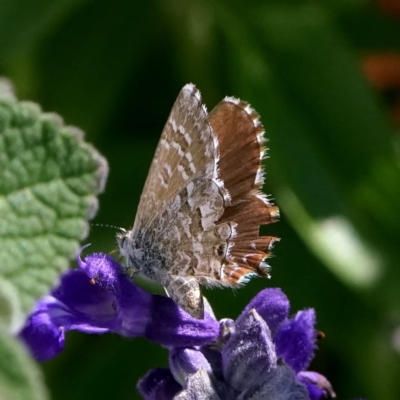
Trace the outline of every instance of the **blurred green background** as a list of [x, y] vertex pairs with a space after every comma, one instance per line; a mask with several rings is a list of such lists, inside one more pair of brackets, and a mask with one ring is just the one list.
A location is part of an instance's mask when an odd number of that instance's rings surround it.
[[[293, 312], [310, 306], [317, 310], [318, 328], [325, 333], [310, 369], [326, 375], [340, 398], [400, 399], [400, 135], [400, 13], [398, 1], [334, 0], [307, 1], [293, 0], [212, 1], [156, 0], [137, 2], [122, 0], [0, 0], [0, 74], [13, 80], [19, 99], [29, 99], [41, 104], [44, 110], [60, 113], [67, 123], [84, 128], [87, 137], [110, 161], [110, 173], [106, 192], [100, 197], [100, 211], [95, 222], [112, 224], [128, 228], [132, 225], [137, 204], [158, 139], [174, 100], [183, 85], [191, 81], [199, 87], [209, 110], [227, 94], [247, 100], [261, 115], [269, 140], [265, 191], [273, 196], [282, 213], [281, 222], [263, 228], [263, 233], [282, 237], [272, 260], [273, 280], [254, 280], [243, 290], [206, 291], [217, 317], [234, 317], [257, 292], [267, 286], [281, 286], [291, 301]], [[124, 339], [115, 335], [91, 336], [74, 333], [68, 335], [66, 349], [59, 357], [42, 365], [53, 399], [139, 399], [135, 389], [136, 382], [148, 369], [167, 365], [167, 351], [142, 339]], [[115, 231], [94, 226], [87, 241], [92, 243], [90, 250], [113, 251]]]

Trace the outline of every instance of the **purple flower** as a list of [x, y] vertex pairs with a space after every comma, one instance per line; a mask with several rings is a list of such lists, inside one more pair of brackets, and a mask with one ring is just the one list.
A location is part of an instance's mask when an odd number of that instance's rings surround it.
[[316, 347], [315, 314], [313, 309], [298, 312], [293, 318], [288, 318], [290, 305], [287, 298], [280, 289], [267, 289], [259, 293], [248, 305], [236, 321], [228, 319], [216, 320], [209, 304], [205, 300], [205, 318], [201, 320], [194, 319], [167, 297], [151, 294], [132, 283], [121, 265], [108, 255], [92, 253], [83, 260], [78, 259], [78, 268], [67, 272], [61, 277], [59, 285], [50, 294], [39, 301], [19, 335], [37, 360], [44, 361], [56, 356], [64, 348], [66, 331], [75, 330], [95, 334], [114, 332], [127, 337], [143, 336], [169, 349], [169, 369], [156, 369], [149, 372], [138, 384], [138, 390], [146, 400], [245, 399], [251, 400], [265, 399], [318, 400], [335, 396], [330, 384], [323, 376], [313, 372], [305, 372], [312, 358]]
[[159, 344], [166, 346], [200, 346], [208, 343], [217, 338], [219, 327], [210, 307], [206, 308], [205, 320], [196, 320], [182, 310], [170, 299], [164, 296], [150, 294], [132, 283], [124, 272], [123, 267], [110, 256], [102, 254], [91, 254], [83, 260], [78, 259], [79, 268], [68, 271], [61, 278], [59, 286], [38, 302], [19, 335], [26, 344], [35, 358], [40, 361], [46, 361], [60, 353], [64, 347], [66, 331], [74, 330], [97, 334], [112, 332], [128, 337], [143, 336]]
[[[306, 399], [317, 400], [336, 397], [328, 381], [323, 376], [313, 372], [305, 372], [316, 348], [315, 314], [313, 310], [300, 311], [292, 318], [288, 318], [290, 305], [287, 298], [280, 289], [266, 289], [259, 293], [248, 305], [236, 321], [225, 319], [220, 321], [220, 332], [214, 343], [196, 347], [171, 347], [169, 360], [170, 370], [152, 370], [138, 383], [138, 390], [146, 400], [153, 399], [154, 387], [159, 390], [161, 386], [154, 377], [158, 374], [162, 376], [163, 392], [158, 391], [158, 398], [180, 400], [213, 399], [241, 399], [283, 399], [299, 400]], [[177, 382], [180, 386], [180, 392], [176, 386]]]

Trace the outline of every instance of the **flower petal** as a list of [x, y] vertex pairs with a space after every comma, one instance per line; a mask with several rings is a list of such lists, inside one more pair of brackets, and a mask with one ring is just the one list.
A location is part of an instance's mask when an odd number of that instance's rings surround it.
[[34, 358], [39, 361], [47, 361], [60, 353], [64, 349], [65, 336], [64, 329], [54, 324], [48, 314], [44, 311], [38, 311], [27, 320], [27, 322], [19, 335], [20, 339], [26, 344]]
[[[84, 267], [88, 276], [106, 290], [114, 292], [115, 298], [115, 307], [121, 326], [115, 332], [124, 336], [133, 337], [142, 335], [155, 342], [165, 346], [178, 347], [187, 347], [201, 345], [208, 343], [216, 337], [218, 332], [218, 324], [213, 315], [205, 314], [204, 320], [197, 320], [179, 308], [173, 300], [164, 296], [150, 294], [132, 283], [123, 271], [122, 267], [111, 257], [98, 254], [94, 254], [85, 258]], [[206, 303], [206, 311], [212, 312], [211, 307]]]
[[278, 288], [269, 288], [261, 291], [251, 300], [237, 320], [237, 322], [242, 318], [246, 318], [250, 310], [254, 308], [257, 312], [267, 323], [272, 335], [274, 335], [280, 324], [287, 318], [290, 308], [290, 304], [285, 294]]
[[169, 354], [169, 361], [170, 369], [174, 377], [177, 382], [183, 385], [187, 377], [197, 372], [202, 367], [206, 372], [210, 374], [212, 373], [211, 366], [201, 351], [194, 348], [173, 348]]
[[36, 304], [35, 308], [28, 318], [19, 336], [28, 347], [34, 357], [39, 361], [45, 361], [57, 355], [64, 348], [65, 333], [70, 330], [77, 330], [89, 333], [103, 333], [113, 330], [117, 330], [119, 325], [113, 306], [114, 296], [108, 292], [90, 283], [90, 280], [83, 269], [73, 269], [62, 275], [59, 286], [49, 295], [44, 297]]
[[222, 381], [224, 380], [222, 368], [222, 360], [221, 351], [223, 347], [230, 338], [235, 331], [236, 327], [234, 321], [228, 318], [224, 318], [219, 321], [219, 334], [216, 340], [210, 345], [202, 346], [201, 350], [211, 366], [214, 376], [218, 379]]
[[237, 400], [310, 400], [305, 386], [296, 380], [292, 369], [288, 366], [283, 364], [278, 364], [268, 375], [263, 383], [259, 386], [254, 386], [239, 396]]
[[[207, 344], [218, 336], [218, 323], [213, 316], [211, 307], [206, 303], [207, 314], [203, 320], [196, 320], [183, 311], [170, 299], [163, 296], [152, 295], [131, 282], [121, 265], [108, 255], [95, 253], [78, 260], [79, 268], [67, 272], [61, 277], [59, 286], [52, 291], [52, 295], [40, 300], [30, 316], [20, 336], [41, 360], [49, 359], [63, 349], [64, 333], [70, 330], [77, 330], [89, 333], [102, 333], [110, 331], [129, 337], [143, 336], [165, 346], [194, 346]], [[46, 350], [40, 346], [43, 341], [49, 342], [49, 349]], [[63, 339], [56, 345], [61, 331]]]
[[236, 327], [235, 323], [232, 319], [226, 318], [219, 320], [219, 333], [218, 337], [216, 341], [216, 345], [221, 348], [222, 348], [225, 344], [230, 338], [235, 331]]
[[167, 369], [159, 368], [150, 371], [138, 382], [137, 389], [142, 396], [145, 400], [172, 400], [174, 397], [182, 388], [174, 379], [172, 373]]
[[[114, 329], [118, 329], [119, 325], [116, 317], [115, 304], [115, 294], [109, 290], [105, 290], [103, 286], [99, 284], [99, 281], [93, 281], [84, 268], [80, 268], [71, 270], [61, 276], [60, 283], [58, 287], [52, 291], [53, 298], [57, 300], [57, 304], [47, 306], [56, 324], [65, 325], [68, 329], [79, 329], [80, 322], [87, 325], [92, 325], [96, 332], [96, 328]], [[64, 315], [60, 312], [63, 308], [65, 311]], [[107, 262], [104, 262], [105, 266], [108, 267]], [[89, 329], [87, 333], [93, 333]], [[59, 311], [52, 310], [53, 308]], [[69, 327], [75, 325], [73, 328]]]
[[218, 336], [219, 328], [219, 324], [213, 317], [206, 313], [204, 319], [200, 320], [192, 317], [184, 311], [171, 299], [167, 297], [153, 294], [151, 306], [151, 311], [148, 323], [146, 327], [145, 336], [150, 340], [162, 345], [170, 347], [188, 347], [199, 346], [207, 344], [214, 340]]
[[287, 320], [280, 328], [274, 338], [276, 349], [278, 356], [283, 358], [287, 364], [291, 366], [296, 373], [307, 368], [312, 359], [314, 350], [316, 349], [316, 332], [314, 328], [315, 322], [315, 312], [312, 308], [307, 310], [298, 312], [293, 319]]
[[186, 381], [185, 389], [173, 398], [175, 400], [221, 400], [216, 391], [207, 372], [201, 367], [196, 373], [188, 377]]
[[256, 310], [252, 309], [248, 314], [246, 319], [241, 316], [239, 323], [236, 324], [236, 329], [222, 350], [222, 360], [223, 370], [225, 378], [234, 389], [240, 391], [262, 383], [270, 370], [276, 367], [277, 358], [275, 351], [275, 347], [272, 341], [271, 333], [264, 319], [259, 316]]
[[222, 359], [220, 350], [219, 350], [212, 345], [208, 345], [210, 346], [203, 346], [201, 347], [201, 351], [207, 360], [211, 367], [214, 376], [219, 380], [223, 381], [224, 379], [222, 369]]
[[319, 400], [331, 398], [336, 398], [336, 395], [329, 381], [322, 375], [316, 372], [308, 371], [302, 371], [297, 374], [297, 379], [305, 385], [309, 393], [310, 400]]
[[123, 267], [110, 256], [99, 253], [95, 253], [85, 257], [84, 261], [78, 260], [79, 265], [85, 272], [92, 284], [113, 298], [112, 305], [113, 311], [120, 325], [114, 328], [113, 331], [127, 337], [143, 336], [145, 328], [150, 317], [150, 306], [152, 299], [152, 295], [133, 283], [126, 274]]

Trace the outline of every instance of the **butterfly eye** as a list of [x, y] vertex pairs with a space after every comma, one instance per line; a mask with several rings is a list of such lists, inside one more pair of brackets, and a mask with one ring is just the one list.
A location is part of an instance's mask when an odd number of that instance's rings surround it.
[[119, 247], [119, 248], [123, 248], [125, 244], [126, 236], [118, 235], [117, 238], [117, 243]]

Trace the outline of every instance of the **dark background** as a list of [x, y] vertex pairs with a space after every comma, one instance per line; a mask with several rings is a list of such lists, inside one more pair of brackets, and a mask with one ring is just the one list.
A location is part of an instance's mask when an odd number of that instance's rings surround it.
[[[340, 399], [360, 398], [392, 400], [400, 398], [400, 252], [400, 159], [400, 7], [398, 1], [333, 0], [219, 1], [154, 0], [138, 2], [122, 0], [0, 0], [0, 74], [13, 80], [19, 99], [29, 99], [41, 104], [45, 110], [60, 113], [68, 124], [79, 126], [86, 132], [86, 137], [109, 159], [110, 173], [106, 191], [100, 198], [100, 211], [95, 221], [128, 228], [132, 225], [139, 196], [160, 134], [174, 100], [183, 85], [191, 81], [198, 86], [209, 109], [226, 95], [237, 96], [249, 102], [261, 115], [268, 137], [267, 181], [264, 190], [272, 196], [281, 209], [281, 222], [263, 228], [264, 234], [281, 236], [282, 242], [276, 246], [272, 281], [255, 279], [244, 289], [206, 291], [217, 317], [235, 317], [249, 300], [265, 286], [280, 286], [290, 298], [293, 312], [312, 306], [317, 310], [318, 329], [326, 333], [310, 369], [324, 374], [330, 379]], [[151, 368], [167, 365], [167, 351], [143, 339], [126, 339], [113, 335], [99, 336], [69, 333], [63, 354], [42, 366], [54, 399], [137, 399], [136, 381]], [[115, 231], [94, 226], [86, 242], [92, 243], [91, 250], [113, 251]]]

